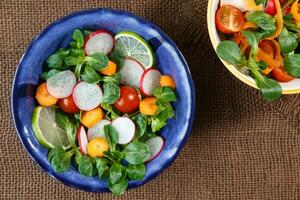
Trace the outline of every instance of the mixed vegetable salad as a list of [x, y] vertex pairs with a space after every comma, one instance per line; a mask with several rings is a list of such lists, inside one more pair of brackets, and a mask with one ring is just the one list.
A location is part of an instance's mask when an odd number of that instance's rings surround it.
[[77, 168], [79, 173], [85, 176], [98, 176], [99, 178], [108, 180], [108, 187], [116, 196], [124, 193], [128, 185], [128, 180], [143, 180], [146, 173], [145, 163], [156, 158], [164, 146], [164, 139], [158, 133], [174, 115], [174, 110], [171, 103], [176, 101], [175, 83], [172, 77], [168, 75], [162, 75], [158, 69], [154, 68], [155, 62], [155, 56], [150, 46], [142, 37], [132, 32], [121, 32], [113, 36], [110, 32], [102, 29], [94, 32], [76, 29], [73, 34], [73, 39], [68, 47], [57, 50], [53, 55], [49, 56], [46, 62], [46, 68], [41, 76], [41, 82], [38, 87], [35, 96], [38, 104], [34, 110], [32, 118], [32, 126], [37, 140], [44, 146], [49, 149], [48, 156], [49, 161], [56, 172], [64, 172], [70, 169], [71, 163]]
[[300, 55], [296, 52], [300, 52], [298, 46], [300, 38], [300, 5], [298, 0], [238, 0], [234, 1], [228, 0], [220, 0], [220, 6], [217, 11], [216, 16], [216, 26], [219, 31], [224, 34], [225, 40], [220, 43], [217, 48], [217, 53], [220, 58], [229, 63], [238, 66], [241, 71], [252, 76], [256, 80], [257, 87], [261, 89], [264, 98], [270, 101], [280, 98], [282, 93], [282, 89], [279, 82], [289, 82], [296, 78], [300, 78]]

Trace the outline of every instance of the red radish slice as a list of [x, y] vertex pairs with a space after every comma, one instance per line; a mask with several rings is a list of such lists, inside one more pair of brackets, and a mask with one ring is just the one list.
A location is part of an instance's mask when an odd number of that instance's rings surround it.
[[85, 127], [81, 125], [78, 130], [78, 141], [80, 149], [80, 150], [83, 154], [87, 154], [87, 146], [88, 142], [86, 132], [84, 128]]
[[153, 160], [159, 155], [162, 150], [164, 145], [164, 141], [162, 137], [158, 136], [157, 137], [151, 138], [149, 139], [145, 142], [148, 146], [151, 153], [151, 155], [149, 159], [147, 160], [149, 161]]
[[118, 145], [119, 144], [127, 144], [130, 142], [131, 142], [134, 137], [135, 133], [135, 125], [133, 121], [127, 117], [118, 117], [112, 121], [112, 126], [115, 127], [119, 135]]
[[100, 105], [103, 95], [101, 88], [96, 84], [92, 84], [85, 82], [79, 82], [75, 87], [73, 93], [73, 99], [77, 107], [82, 110], [87, 111], [92, 110]]
[[148, 68], [150, 69], [145, 70], [140, 81], [140, 89], [142, 94], [146, 96], [152, 96], [155, 88], [160, 86], [160, 82], [161, 74], [159, 70], [152, 68]]
[[120, 69], [121, 76], [122, 74], [121, 82], [123, 85], [127, 85], [138, 88], [140, 83], [141, 78], [144, 71], [144, 69], [141, 64], [137, 61], [133, 59], [129, 58], [127, 58], [124, 60], [124, 64], [121, 70]]
[[108, 120], [104, 120], [106, 119], [102, 120], [93, 126], [92, 128], [88, 129], [87, 138], [88, 136], [88, 141], [90, 141], [95, 138], [100, 137], [105, 137], [104, 130], [104, 126], [112, 123]]
[[72, 93], [74, 86], [75, 88], [76, 83], [76, 79], [74, 75], [70, 70], [65, 70], [67, 71], [63, 71], [49, 78], [46, 83], [46, 88], [50, 95], [52, 95], [52, 96], [60, 99], [69, 97]]
[[108, 55], [112, 50], [114, 45], [114, 39], [112, 35], [112, 34], [104, 30], [99, 30], [92, 33], [87, 37], [85, 41], [84, 48], [86, 55], [92, 55], [92, 54], [100, 52], [106, 54], [104, 55]]

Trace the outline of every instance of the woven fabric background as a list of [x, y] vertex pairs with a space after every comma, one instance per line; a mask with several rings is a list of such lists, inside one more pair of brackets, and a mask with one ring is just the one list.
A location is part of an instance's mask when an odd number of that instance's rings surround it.
[[194, 128], [188, 142], [176, 161], [158, 177], [151, 182], [137, 189], [129, 191], [119, 199], [178, 199], [182, 200], [221, 199], [300, 199], [300, 95], [287, 96], [274, 103], [265, 102], [260, 96], [258, 91], [245, 85], [232, 76], [223, 66], [215, 54], [210, 42], [206, 26], [206, 14], [207, 0], [86, 0], [0, 0], [0, 65], [1, 69], [0, 78], [0, 108], [1, 112], [0, 155], [0, 199], [115, 199], [111, 194], [96, 194], [83, 192], [66, 186], [56, 181], [46, 174], [29, 158], [18, 139], [13, 126], [10, 110], [10, 96], [12, 79], [18, 62], [31, 39], [50, 23], [55, 20], [74, 11], [95, 7], [109, 7], [131, 11], [159, 25], [178, 45], [188, 62], [196, 85], [197, 103], [197, 109]]

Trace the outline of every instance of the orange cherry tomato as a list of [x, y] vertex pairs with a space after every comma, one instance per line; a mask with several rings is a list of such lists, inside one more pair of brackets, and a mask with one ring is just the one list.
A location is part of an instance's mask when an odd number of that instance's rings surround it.
[[144, 99], [140, 102], [139, 107], [141, 113], [143, 114], [152, 116], [155, 115], [156, 111], [157, 111], [158, 107], [156, 104], [156, 100], [158, 100], [154, 97], [148, 97]]
[[103, 110], [99, 107], [96, 108], [90, 111], [82, 111], [80, 119], [81, 122], [85, 127], [90, 128], [98, 122], [102, 120], [104, 118], [104, 114]]
[[280, 82], [288, 82], [293, 80], [294, 78], [294, 77], [290, 75], [282, 68], [274, 68], [272, 71], [272, 77], [276, 80]]
[[35, 97], [40, 105], [45, 106], [52, 106], [56, 104], [58, 100], [58, 99], [54, 97], [49, 94], [46, 88], [46, 83], [43, 83], [39, 85], [36, 92], [36, 96]]
[[170, 87], [174, 89], [175, 89], [176, 85], [174, 79], [173, 80], [172, 76], [166, 75], [162, 75], [160, 79], [160, 86], [163, 87]]
[[108, 65], [104, 68], [100, 70], [100, 73], [104, 75], [111, 76], [115, 74], [117, 69], [117, 66], [115, 62], [111, 61], [109, 61]]
[[87, 151], [90, 156], [94, 158], [95, 157], [104, 157], [104, 152], [109, 150], [109, 145], [107, 141], [104, 137], [98, 137], [100, 138], [95, 138], [90, 141], [87, 146]]
[[219, 8], [216, 15], [216, 25], [217, 29], [223, 33], [228, 34], [232, 34], [241, 31], [243, 26], [244, 25], [246, 21], [244, 17], [242, 11], [237, 8], [233, 6], [229, 5], [226, 5]]
[[58, 104], [61, 110], [67, 113], [73, 114], [71, 113], [76, 113], [80, 112], [80, 110], [76, 105], [74, 102], [72, 95], [71, 96], [63, 99], [59, 99]]

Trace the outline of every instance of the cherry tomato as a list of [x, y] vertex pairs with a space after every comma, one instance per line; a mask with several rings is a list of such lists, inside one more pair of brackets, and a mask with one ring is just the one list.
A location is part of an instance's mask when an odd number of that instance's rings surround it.
[[276, 6], [274, 0], [268, 0], [267, 4], [266, 5], [265, 12], [270, 15], [274, 16], [278, 13], [277, 12]]
[[74, 102], [72, 95], [71, 96], [63, 99], [59, 99], [58, 104], [61, 110], [67, 113], [71, 113], [70, 114], [79, 112], [80, 110], [76, 105]]
[[236, 33], [237, 32], [241, 31], [242, 28], [246, 21], [244, 17], [242, 12], [237, 8], [233, 6], [229, 5], [227, 5], [219, 8], [216, 15], [216, 25], [217, 29], [223, 33], [228, 34]]
[[121, 86], [120, 89], [120, 96], [118, 100], [114, 103], [114, 105], [118, 111], [125, 113], [130, 113], [136, 110], [139, 106], [140, 99], [139, 96], [138, 92], [133, 88], [129, 86]]
[[286, 72], [283, 68], [275, 68], [272, 70], [272, 74], [273, 78], [280, 82], [288, 82], [293, 80], [295, 78], [293, 77]]

